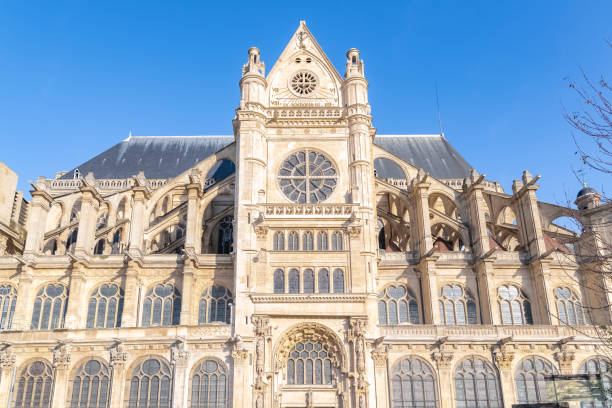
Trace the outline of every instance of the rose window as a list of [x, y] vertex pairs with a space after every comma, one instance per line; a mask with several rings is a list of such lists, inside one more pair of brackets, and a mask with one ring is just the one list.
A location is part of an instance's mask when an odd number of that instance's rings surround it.
[[303, 71], [297, 73], [292, 77], [291, 82], [291, 88], [296, 94], [301, 95], [307, 95], [313, 92], [317, 85], [317, 80], [314, 74], [309, 72]]
[[291, 154], [288, 158], [283, 161], [279, 173], [279, 184], [282, 191], [291, 201], [302, 204], [305, 203], [317, 203], [326, 200], [331, 195], [337, 184], [337, 172], [331, 161], [325, 156], [317, 152], [309, 150], [304, 150]]

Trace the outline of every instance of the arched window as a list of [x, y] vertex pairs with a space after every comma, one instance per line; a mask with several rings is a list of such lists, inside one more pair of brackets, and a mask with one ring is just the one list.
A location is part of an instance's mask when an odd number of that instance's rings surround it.
[[460, 285], [453, 284], [444, 286], [439, 292], [439, 301], [440, 317], [442, 324], [451, 325], [456, 325], [477, 324], [477, 312], [474, 297], [469, 289], [465, 289]]
[[12, 324], [12, 320], [15, 309], [17, 297], [17, 290], [13, 285], [6, 283], [3, 284], [0, 284], [0, 330], [6, 330], [11, 328]]
[[585, 319], [584, 312], [579, 298], [572, 290], [567, 287], [559, 287], [555, 289], [555, 295], [557, 302], [558, 319], [564, 324], [569, 325], [584, 325], [586, 320]]
[[164, 285], [158, 284], [147, 292], [143, 305], [142, 327], [161, 326], [165, 326], [178, 325], [180, 320], [181, 298], [179, 291], [171, 284]]
[[233, 303], [233, 299], [231, 291], [223, 286], [218, 286], [214, 285], [204, 290], [200, 299], [198, 314], [198, 324], [206, 324], [216, 322], [231, 324], [231, 306]]
[[504, 325], [529, 325], [533, 324], [533, 320], [530, 303], [524, 292], [518, 287], [514, 285], [501, 285], [498, 290], [498, 302], [501, 320]]
[[79, 367], [73, 382], [71, 401], [70, 408], [75, 408], [96, 407], [105, 408], [109, 406], [111, 389], [110, 386], [110, 369], [106, 364], [98, 360], [93, 359], [88, 361]]
[[321, 293], [329, 293], [330, 291], [330, 287], [329, 272], [327, 269], [323, 268], [318, 271], [318, 292]]
[[342, 251], [343, 249], [343, 236], [342, 232], [338, 231], [336, 231], [332, 233], [332, 251]]
[[46, 255], [55, 255], [58, 247], [56, 238], [48, 241], [47, 242], [44, 246], [43, 253]]
[[117, 220], [121, 220], [125, 218], [126, 202], [126, 198], [123, 198], [117, 208], [116, 217]]
[[385, 231], [383, 222], [379, 219], [378, 218], [377, 225], [379, 230], [378, 239], [378, 245], [379, 249], [386, 250], [386, 242]]
[[104, 239], [100, 239], [96, 244], [94, 250], [94, 255], [101, 255], [104, 253], [105, 243]]
[[64, 319], [66, 311], [66, 305], [68, 297], [68, 288], [59, 283], [57, 284], [50, 284], [41, 289], [38, 293], [34, 305], [31, 326], [31, 330], [52, 330], [58, 328], [63, 328], [64, 324]]
[[89, 300], [86, 328], [116, 328], [121, 326], [121, 320], [123, 305], [124, 294], [122, 289], [117, 284], [109, 283], [99, 287], [94, 291]]
[[320, 251], [327, 251], [328, 249], [328, 236], [327, 232], [323, 231], [319, 231], [317, 235], [317, 250]]
[[379, 325], [394, 325], [410, 323], [413, 324], [419, 324], [419, 313], [417, 300], [413, 292], [408, 288], [400, 284], [387, 286], [379, 295], [378, 309], [379, 313]]
[[76, 244], [78, 233], [78, 229], [74, 229], [68, 236], [67, 238], [66, 245], [66, 253], [72, 253], [74, 252], [74, 248]]
[[426, 363], [415, 357], [404, 359], [395, 365], [392, 374], [391, 386], [392, 388], [392, 408], [434, 408], [437, 406], [436, 385], [435, 377], [431, 368]]
[[274, 273], [274, 283], [273, 281], [274, 289], [274, 293], [284, 293], [285, 291], [285, 280], [284, 271], [281, 269], [276, 269]]
[[44, 361], [39, 360], [31, 363], [22, 370], [17, 382], [14, 403], [14, 408], [28, 408], [32, 407], [41, 408], [51, 408], [54, 375], [54, 371], [50, 364]]
[[300, 291], [300, 280], [299, 271], [294, 268], [289, 271], [288, 283], [289, 285], [288, 289], [289, 293], [299, 293]]
[[599, 356], [589, 360], [581, 366], [578, 372], [579, 374], [594, 375], [600, 375], [602, 387], [602, 401], [582, 401], [580, 404], [580, 408], [610, 408], [610, 402], [612, 399], [612, 366], [608, 359]]
[[320, 343], [310, 340], [305, 340], [295, 344], [289, 355], [287, 363], [287, 383], [290, 385], [309, 385], [313, 384], [322, 385], [328, 385], [332, 383], [332, 378], [331, 361], [328, 350]]
[[544, 377], [554, 374], [554, 369], [552, 364], [544, 359], [536, 356], [530, 356], [522, 361], [517, 369], [515, 378], [517, 389], [518, 402], [521, 404], [552, 402], [547, 397], [547, 383]]
[[112, 247], [111, 252], [113, 254], [119, 254], [121, 251], [122, 230], [122, 229], [123, 228], [118, 228], [113, 235]]
[[455, 372], [454, 378], [457, 403], [457, 408], [498, 408], [503, 406], [498, 387], [498, 380], [492, 365], [480, 357], [472, 356], [459, 364]]
[[298, 251], [299, 249], [299, 236], [297, 232], [293, 231], [291, 231], [288, 236], [288, 250], [291, 251]]
[[206, 360], [195, 368], [191, 381], [191, 396], [190, 407], [195, 408], [206, 407], [223, 408], [227, 407], [228, 389], [227, 372], [220, 364], [213, 360]]
[[273, 241], [273, 250], [276, 251], [283, 251], [285, 250], [284, 233], [279, 231], [274, 234]]
[[344, 288], [344, 274], [342, 269], [335, 269], [333, 273], [333, 292], [336, 293], [344, 293], [345, 289]]
[[303, 235], [302, 243], [303, 247], [303, 251], [313, 251], [314, 249], [314, 242], [313, 233], [309, 231], [305, 231]]
[[74, 202], [74, 203], [71, 209], [70, 222], [77, 220], [79, 217], [82, 202], [80, 198]]
[[170, 407], [171, 402], [172, 380], [172, 372], [168, 364], [160, 358], [150, 358], [137, 366], [134, 371], [130, 383], [130, 390], [128, 404], [128, 408], [153, 408]]
[[315, 289], [314, 276], [314, 271], [309, 268], [304, 270], [303, 275], [303, 293], [314, 293]]
[[230, 254], [233, 250], [233, 216], [226, 216], [220, 221], [218, 229], [218, 254]]

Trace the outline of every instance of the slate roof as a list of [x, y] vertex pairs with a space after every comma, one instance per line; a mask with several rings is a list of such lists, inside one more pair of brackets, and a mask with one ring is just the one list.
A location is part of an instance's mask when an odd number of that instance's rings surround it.
[[[96, 179], [117, 179], [128, 178], [143, 170], [146, 177], [152, 179], [163, 179], [177, 176], [234, 141], [234, 136], [131, 136], [95, 157], [81, 164], [65, 174], [60, 179], [72, 179], [76, 168], [83, 177], [91, 171]], [[471, 167], [442, 135], [379, 135], [374, 139], [377, 145], [413, 165], [422, 168], [434, 177], [442, 179], [447, 178], [463, 178], [469, 175]], [[399, 178], [403, 175], [388, 161], [377, 160], [375, 164], [378, 177], [387, 178]], [[222, 166], [218, 170], [224, 174], [214, 174], [215, 179], [233, 170]]]

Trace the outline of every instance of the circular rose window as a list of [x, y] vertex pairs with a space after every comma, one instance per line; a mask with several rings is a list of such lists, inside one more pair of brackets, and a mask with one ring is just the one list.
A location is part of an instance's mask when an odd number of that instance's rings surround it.
[[290, 82], [291, 88], [297, 95], [307, 95], [313, 92], [317, 85], [317, 79], [314, 74], [306, 71], [302, 71], [297, 73], [292, 77]]
[[320, 153], [309, 150], [303, 150], [294, 153], [284, 160], [279, 171], [279, 185], [284, 194], [292, 201], [298, 203], [316, 203], [324, 201], [331, 195], [337, 184], [337, 172], [332, 163], [327, 157]]

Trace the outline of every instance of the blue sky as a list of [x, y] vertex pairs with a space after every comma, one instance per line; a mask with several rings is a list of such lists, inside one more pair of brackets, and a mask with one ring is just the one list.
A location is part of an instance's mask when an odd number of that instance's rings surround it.
[[[581, 187], [571, 169], [580, 169], [569, 127], [562, 117], [563, 105], [573, 109], [578, 101], [567, 86], [567, 77], [579, 79], [581, 67], [595, 78], [612, 71], [612, 52], [604, 41], [612, 38], [612, 1], [559, 1], [419, 2], [244, 2], [96, 2], [74, 1], [34, 2], [4, 1], [0, 3], [0, 159], [20, 175], [19, 189], [28, 190], [27, 181], [70, 169], [126, 138], [130, 129], [136, 135], [232, 134], [231, 120], [239, 100], [238, 80], [250, 46], [259, 47], [269, 70], [302, 19], [307, 25], [342, 75], [346, 49], [359, 47], [366, 66], [374, 123], [380, 134], [439, 132], [434, 89], [437, 84], [444, 134], [471, 165], [490, 179], [501, 182], [507, 192], [524, 168], [541, 175], [539, 199], [561, 203]], [[610, 183], [608, 177], [586, 170], [585, 179], [598, 190]]]

